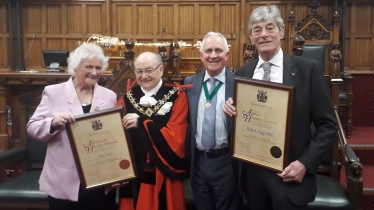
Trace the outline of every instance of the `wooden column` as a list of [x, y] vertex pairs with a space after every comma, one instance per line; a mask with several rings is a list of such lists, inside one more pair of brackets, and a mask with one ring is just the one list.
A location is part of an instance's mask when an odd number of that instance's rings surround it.
[[107, 34], [108, 36], [112, 36], [113, 35], [112, 28], [112, 17], [111, 6], [112, 8], [111, 0], [107, 0], [105, 1], [106, 7], [106, 22]]
[[7, 89], [4, 85], [0, 85], [0, 151], [7, 149], [8, 149], [8, 141], [7, 126], [6, 122], [7, 118], [6, 99], [6, 89]]

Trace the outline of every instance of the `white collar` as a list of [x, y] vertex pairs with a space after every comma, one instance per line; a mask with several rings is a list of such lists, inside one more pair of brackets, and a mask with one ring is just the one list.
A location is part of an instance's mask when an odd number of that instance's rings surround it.
[[[280, 67], [284, 66], [283, 65], [283, 52], [281, 48], [280, 48], [279, 52], [271, 59], [268, 62], [272, 63], [270, 64]], [[259, 59], [258, 64], [257, 66], [259, 67], [265, 62], [259, 55]]]
[[152, 90], [148, 91], [141, 87], [142, 92], [146, 95], [144, 96], [149, 96], [156, 95], [156, 94], [161, 87], [162, 85], [162, 80], [161, 78], [159, 82]]
[[[214, 78], [221, 82], [225, 83], [225, 66], [222, 71], [216, 76]], [[211, 77], [207, 72], [206, 70], [205, 74], [204, 79], [203, 81], [205, 82], [211, 78]]]

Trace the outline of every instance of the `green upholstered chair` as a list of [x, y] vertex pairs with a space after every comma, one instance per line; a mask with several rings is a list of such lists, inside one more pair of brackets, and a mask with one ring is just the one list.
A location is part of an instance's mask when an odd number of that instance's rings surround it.
[[[362, 168], [354, 169], [357, 165], [361, 165], [357, 157], [351, 148], [347, 143], [345, 136], [351, 133], [348, 128], [353, 128], [345, 123], [346, 133], [343, 132], [343, 126], [340, 120], [338, 108], [337, 104], [335, 107], [335, 111], [338, 122], [339, 130], [336, 142], [333, 146], [331, 152], [325, 154], [324, 160], [319, 167], [319, 173], [317, 176], [317, 194], [314, 202], [313, 202], [308, 205], [308, 209], [316, 210], [323, 209], [330, 210], [337, 209], [341, 210], [356, 209], [362, 209], [362, 185], [361, 172]], [[333, 98], [335, 97], [339, 98], [339, 108], [342, 108], [342, 103], [348, 104], [347, 92], [341, 90], [341, 87], [332, 87], [335, 85], [330, 82], [331, 78], [328, 71], [327, 57], [329, 48], [329, 44], [307, 44], [303, 46], [305, 50], [301, 56], [317, 60], [325, 69], [325, 77], [328, 84]], [[356, 171], [353, 173], [360, 174], [354, 178], [347, 175], [344, 177], [350, 184], [346, 187], [340, 183], [340, 174], [341, 164], [338, 159], [338, 148], [341, 148], [345, 163], [344, 164], [347, 171]], [[351, 118], [349, 123], [352, 123]], [[312, 130], [315, 128], [312, 125]]]
[[[43, 209], [48, 209], [48, 196], [43, 192], [39, 190], [39, 179], [43, 165], [46, 153], [47, 143], [43, 142], [27, 137], [27, 144], [26, 148], [14, 148], [23, 153], [17, 155], [19, 158], [26, 157], [27, 165], [27, 171], [24, 172], [0, 184], [0, 209], [34, 208]], [[11, 160], [15, 160], [15, 158], [3, 157], [2, 158], [0, 154], [0, 162], [7, 162]]]
[[[338, 117], [338, 113], [335, 109], [335, 114], [338, 119], [338, 124], [339, 128], [335, 144], [333, 144], [331, 151], [326, 154], [324, 158], [324, 161], [319, 168], [317, 176], [317, 194], [314, 202], [308, 203], [308, 209], [313, 210], [341, 210], [362, 209], [363, 189], [361, 173], [362, 173], [362, 166], [354, 152], [346, 141], [342, 126]], [[346, 172], [344, 177], [348, 186], [344, 186], [340, 181], [340, 176], [341, 164], [339, 163], [338, 152], [339, 147], [341, 148]], [[313, 125], [311, 126], [312, 132], [315, 129]]]
[[[352, 133], [353, 128], [352, 115], [353, 102], [353, 98], [352, 86], [354, 79], [350, 73], [344, 72], [340, 72], [340, 76], [344, 83], [339, 92], [339, 97], [340, 119], [343, 119], [342, 115], [343, 109], [346, 109], [346, 113], [347, 115], [346, 119], [342, 124], [343, 128], [345, 128], [347, 137], [350, 138]], [[307, 57], [319, 61], [324, 68], [324, 73], [328, 82], [331, 78], [329, 74], [329, 63], [331, 60], [329, 56], [329, 50], [330, 46], [326, 44], [305, 44], [303, 46], [305, 50], [302, 55], [302, 57]]]

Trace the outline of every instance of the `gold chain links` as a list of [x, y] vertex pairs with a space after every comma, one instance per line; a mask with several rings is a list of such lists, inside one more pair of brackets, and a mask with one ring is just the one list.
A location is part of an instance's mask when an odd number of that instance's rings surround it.
[[158, 101], [154, 107], [153, 109], [149, 108], [147, 108], [144, 112], [144, 110], [139, 104], [135, 102], [135, 98], [133, 97], [132, 90], [131, 90], [127, 93], [127, 97], [131, 103], [139, 112], [148, 116], [149, 117], [151, 117], [153, 113], [157, 113], [157, 112], [165, 103], [169, 98], [179, 90], [179, 87], [175, 87], [171, 90], [170, 90], [168, 94], [163, 96], [165, 97], [163, 99]]

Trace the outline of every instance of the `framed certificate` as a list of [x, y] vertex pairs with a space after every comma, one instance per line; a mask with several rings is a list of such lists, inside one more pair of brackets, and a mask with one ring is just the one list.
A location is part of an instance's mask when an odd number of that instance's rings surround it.
[[280, 172], [288, 165], [288, 153], [293, 102], [294, 96], [294, 87], [276, 83], [265, 82], [258, 80], [247, 79], [236, 77], [234, 83], [234, 104], [236, 107], [236, 114], [233, 120], [232, 151], [233, 157], [273, 170]]
[[77, 116], [75, 116], [75, 123], [66, 123], [66, 127], [74, 157], [80, 179], [82, 184], [85, 189], [133, 179], [137, 177], [137, 173], [135, 164], [135, 160], [132, 151], [131, 142], [127, 133], [122, 124], [123, 106], [113, 108]]

